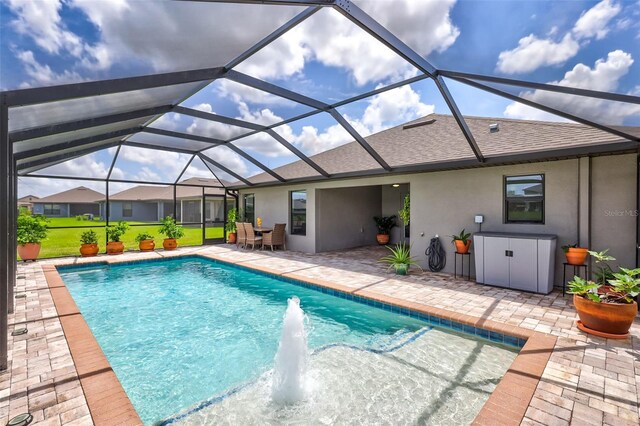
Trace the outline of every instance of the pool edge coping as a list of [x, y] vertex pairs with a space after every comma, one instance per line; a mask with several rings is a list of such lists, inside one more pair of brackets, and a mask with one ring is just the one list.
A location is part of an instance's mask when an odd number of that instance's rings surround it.
[[[517, 338], [527, 340], [516, 357], [473, 421], [473, 425], [519, 425], [524, 417], [558, 338], [552, 335], [502, 323], [481, 317], [476, 317], [380, 294], [361, 288], [353, 288], [328, 281], [300, 275], [293, 272], [283, 272], [270, 268], [252, 264], [246, 259], [235, 261], [229, 258], [210, 253], [191, 252], [163, 258], [146, 258], [132, 261], [112, 258], [79, 264], [63, 262], [56, 264], [42, 265], [48, 282], [53, 270], [59, 281], [57, 288], [63, 287], [76, 311], [72, 314], [80, 316], [99, 352], [116, 382], [111, 385], [117, 387], [139, 420], [136, 412], [88, 326], [84, 320], [58, 272], [57, 267], [90, 266], [133, 263], [158, 260], [168, 260], [183, 257], [199, 257], [230, 265], [301, 282], [310, 285], [349, 294], [422, 314], [429, 315]], [[75, 363], [76, 358], [71, 347], [64, 323], [63, 329]], [[93, 419], [93, 412], [89, 397], [83, 384], [83, 389]], [[52, 290], [52, 296], [58, 310], [58, 304]]]

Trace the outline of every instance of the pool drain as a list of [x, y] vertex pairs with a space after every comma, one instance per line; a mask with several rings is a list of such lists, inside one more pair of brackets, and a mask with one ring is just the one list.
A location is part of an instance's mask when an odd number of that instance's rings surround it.
[[15, 298], [26, 298], [27, 295], [24, 293], [19, 293], [21, 294], [17, 294], [16, 293]]
[[16, 279], [24, 279], [27, 277], [24, 275], [17, 275]]
[[23, 413], [16, 416], [9, 420], [9, 421], [6, 426], [25, 426], [31, 423], [33, 419], [33, 416], [29, 413]]
[[14, 329], [14, 330], [11, 335], [13, 336], [17, 336], [25, 334], [28, 332], [27, 328], [21, 328], [19, 329]]

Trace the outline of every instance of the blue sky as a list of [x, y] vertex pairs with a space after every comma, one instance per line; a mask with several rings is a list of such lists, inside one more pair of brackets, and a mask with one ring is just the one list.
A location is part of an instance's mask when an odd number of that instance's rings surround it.
[[[5, 90], [221, 65], [299, 12], [301, 8], [129, 0], [3, 0], [0, 4], [1, 67], [0, 87]], [[636, 95], [640, 94], [640, 1], [476, 1], [356, 0], [357, 4], [438, 68], [559, 84]], [[236, 68], [243, 72], [331, 103], [416, 75], [416, 70], [332, 9], [324, 9]], [[361, 134], [367, 135], [431, 113], [450, 113], [431, 80], [424, 80], [338, 109]], [[221, 79], [185, 101], [182, 105], [270, 125], [310, 109]], [[639, 105], [626, 105], [516, 88], [512, 92], [611, 125], [640, 125]], [[191, 156], [127, 149], [116, 162], [114, 178], [169, 181], [176, 178]], [[321, 114], [280, 127], [275, 130], [309, 156], [351, 140], [347, 134], [328, 114]], [[528, 119], [560, 119], [452, 81], [447, 82], [463, 114]], [[221, 138], [240, 134], [240, 129], [209, 123], [173, 113], [152, 124], [156, 127]], [[238, 140], [237, 145], [273, 168], [296, 159], [292, 154], [264, 135]], [[49, 173], [74, 174], [91, 169], [96, 176], [106, 173], [114, 152], [105, 150], [52, 168]], [[214, 148], [206, 154], [246, 177], [260, 170], [226, 148]], [[20, 192], [44, 195], [74, 184], [22, 178]], [[194, 163], [184, 177], [209, 174], [202, 164]], [[153, 143], [149, 135], [135, 135], [130, 140]]]

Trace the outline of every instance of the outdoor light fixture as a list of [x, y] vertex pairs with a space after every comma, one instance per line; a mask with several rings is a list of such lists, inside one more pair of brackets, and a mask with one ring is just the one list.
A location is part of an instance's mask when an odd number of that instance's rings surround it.
[[399, 184], [393, 184], [392, 187], [396, 188], [400, 186]]

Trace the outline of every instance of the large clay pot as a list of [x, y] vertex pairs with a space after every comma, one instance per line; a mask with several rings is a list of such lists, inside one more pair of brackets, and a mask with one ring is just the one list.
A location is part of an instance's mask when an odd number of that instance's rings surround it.
[[178, 243], [176, 239], [164, 239], [163, 242], [163, 248], [166, 250], [174, 250], [178, 247]]
[[99, 251], [99, 249], [98, 244], [81, 244], [80, 251], [82, 257], [92, 257], [97, 255]]
[[233, 244], [235, 244], [237, 240], [237, 233], [235, 232], [231, 232], [227, 234], [228, 239], [228, 243]]
[[588, 255], [588, 248], [569, 248], [565, 255], [568, 263], [572, 265], [583, 265], [585, 262]]
[[612, 335], [613, 339], [617, 335], [623, 338], [627, 334], [635, 318], [638, 311], [638, 306], [635, 301], [631, 304], [597, 303], [578, 295], [574, 295], [573, 301], [581, 322], [586, 328], [580, 328], [587, 332], [593, 331]]
[[17, 247], [18, 254], [23, 261], [35, 261], [38, 257], [41, 247], [41, 243], [26, 243]]
[[143, 252], [149, 252], [154, 250], [155, 246], [155, 244], [153, 240], [143, 240], [139, 242], [139, 250]]
[[390, 237], [388, 234], [379, 234], [376, 236], [377, 242], [381, 245], [386, 245], [389, 243]]
[[454, 241], [456, 249], [456, 252], [459, 253], [463, 254], [468, 252], [472, 241], [470, 240], [467, 241], [465, 245], [462, 240], [456, 240]]
[[107, 245], [107, 254], [112, 255], [118, 255], [123, 253], [124, 251], [124, 244], [121, 242], [108, 242]]

